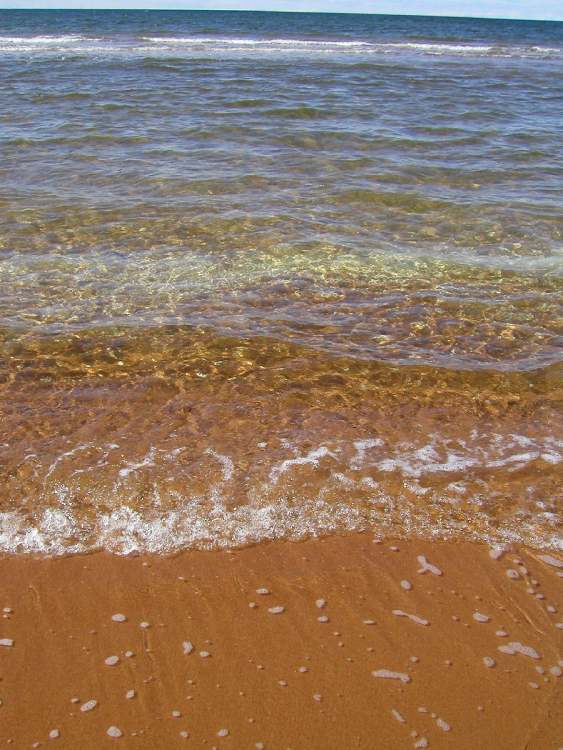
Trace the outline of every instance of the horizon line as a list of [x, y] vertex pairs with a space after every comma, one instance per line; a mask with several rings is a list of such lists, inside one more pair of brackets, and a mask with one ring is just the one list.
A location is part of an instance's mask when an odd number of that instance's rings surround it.
[[43, 12], [62, 11], [85, 12], [121, 12], [125, 11], [138, 12], [179, 12], [210, 13], [217, 12], [248, 13], [268, 13], [291, 14], [354, 15], [377, 16], [454, 19], [463, 19], [491, 21], [524, 22], [563, 23], [563, 19], [542, 17], [526, 18], [520, 18], [500, 16], [484, 16], [459, 14], [395, 13], [386, 12], [382, 13], [361, 11], [305, 10], [295, 9], [291, 10], [279, 9], [220, 8], [163, 7], [79, 7], [60, 6], [40, 7], [31, 5], [27, 6], [9, 6], [0, 5], [0, 11], [28, 11]]

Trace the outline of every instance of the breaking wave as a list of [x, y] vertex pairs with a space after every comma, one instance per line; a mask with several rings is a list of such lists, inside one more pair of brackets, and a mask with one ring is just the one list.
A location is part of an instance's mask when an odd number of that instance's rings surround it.
[[283, 54], [335, 53], [374, 56], [405, 53], [439, 56], [474, 56], [527, 57], [557, 57], [561, 55], [562, 49], [554, 47], [511, 45], [478, 44], [435, 42], [379, 42], [363, 40], [280, 38], [174, 36], [106, 37], [69, 34], [63, 35], [13, 36], [0, 36], [0, 54], [21, 53], [32, 54], [52, 54], [71, 53], [88, 55], [147, 56], [173, 53], [181, 56], [205, 53], [214, 54], [233, 52]]

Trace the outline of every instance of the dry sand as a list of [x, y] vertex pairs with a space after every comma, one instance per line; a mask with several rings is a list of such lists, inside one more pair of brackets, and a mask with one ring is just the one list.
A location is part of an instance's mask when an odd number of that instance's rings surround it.
[[374, 543], [370, 534], [294, 543], [278, 542], [232, 552], [186, 552], [175, 557], [118, 557], [102, 554], [45, 560], [17, 555], [1, 559], [0, 680], [0, 744], [18, 748], [49, 746], [79, 750], [118, 747], [153, 749], [183, 747], [282, 750], [369, 748], [470, 748], [556, 750], [563, 746], [561, 591], [563, 569], [537, 551], [514, 548], [495, 560], [487, 547], [473, 544], [412, 541]]

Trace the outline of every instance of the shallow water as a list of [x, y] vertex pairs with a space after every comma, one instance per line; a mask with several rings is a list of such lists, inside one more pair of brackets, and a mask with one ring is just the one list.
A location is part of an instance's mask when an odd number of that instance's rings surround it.
[[557, 546], [560, 540], [562, 211], [563, 163], [560, 140], [560, 92], [563, 76], [563, 26], [551, 23], [284, 14], [7, 11], [0, 13], [0, 459], [2, 463], [0, 549], [56, 552], [91, 549], [172, 551], [190, 546], [236, 545], [271, 538], [370, 527], [380, 534], [453, 536]]

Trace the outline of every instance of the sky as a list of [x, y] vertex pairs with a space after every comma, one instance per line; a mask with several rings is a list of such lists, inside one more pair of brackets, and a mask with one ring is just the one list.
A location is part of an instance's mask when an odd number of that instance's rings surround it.
[[8, 8], [134, 8], [232, 10], [258, 10], [381, 13], [412, 15], [436, 15], [528, 19], [542, 19], [563, 21], [563, 0], [190, 0], [7, 0], [0, 0], [0, 9]]

